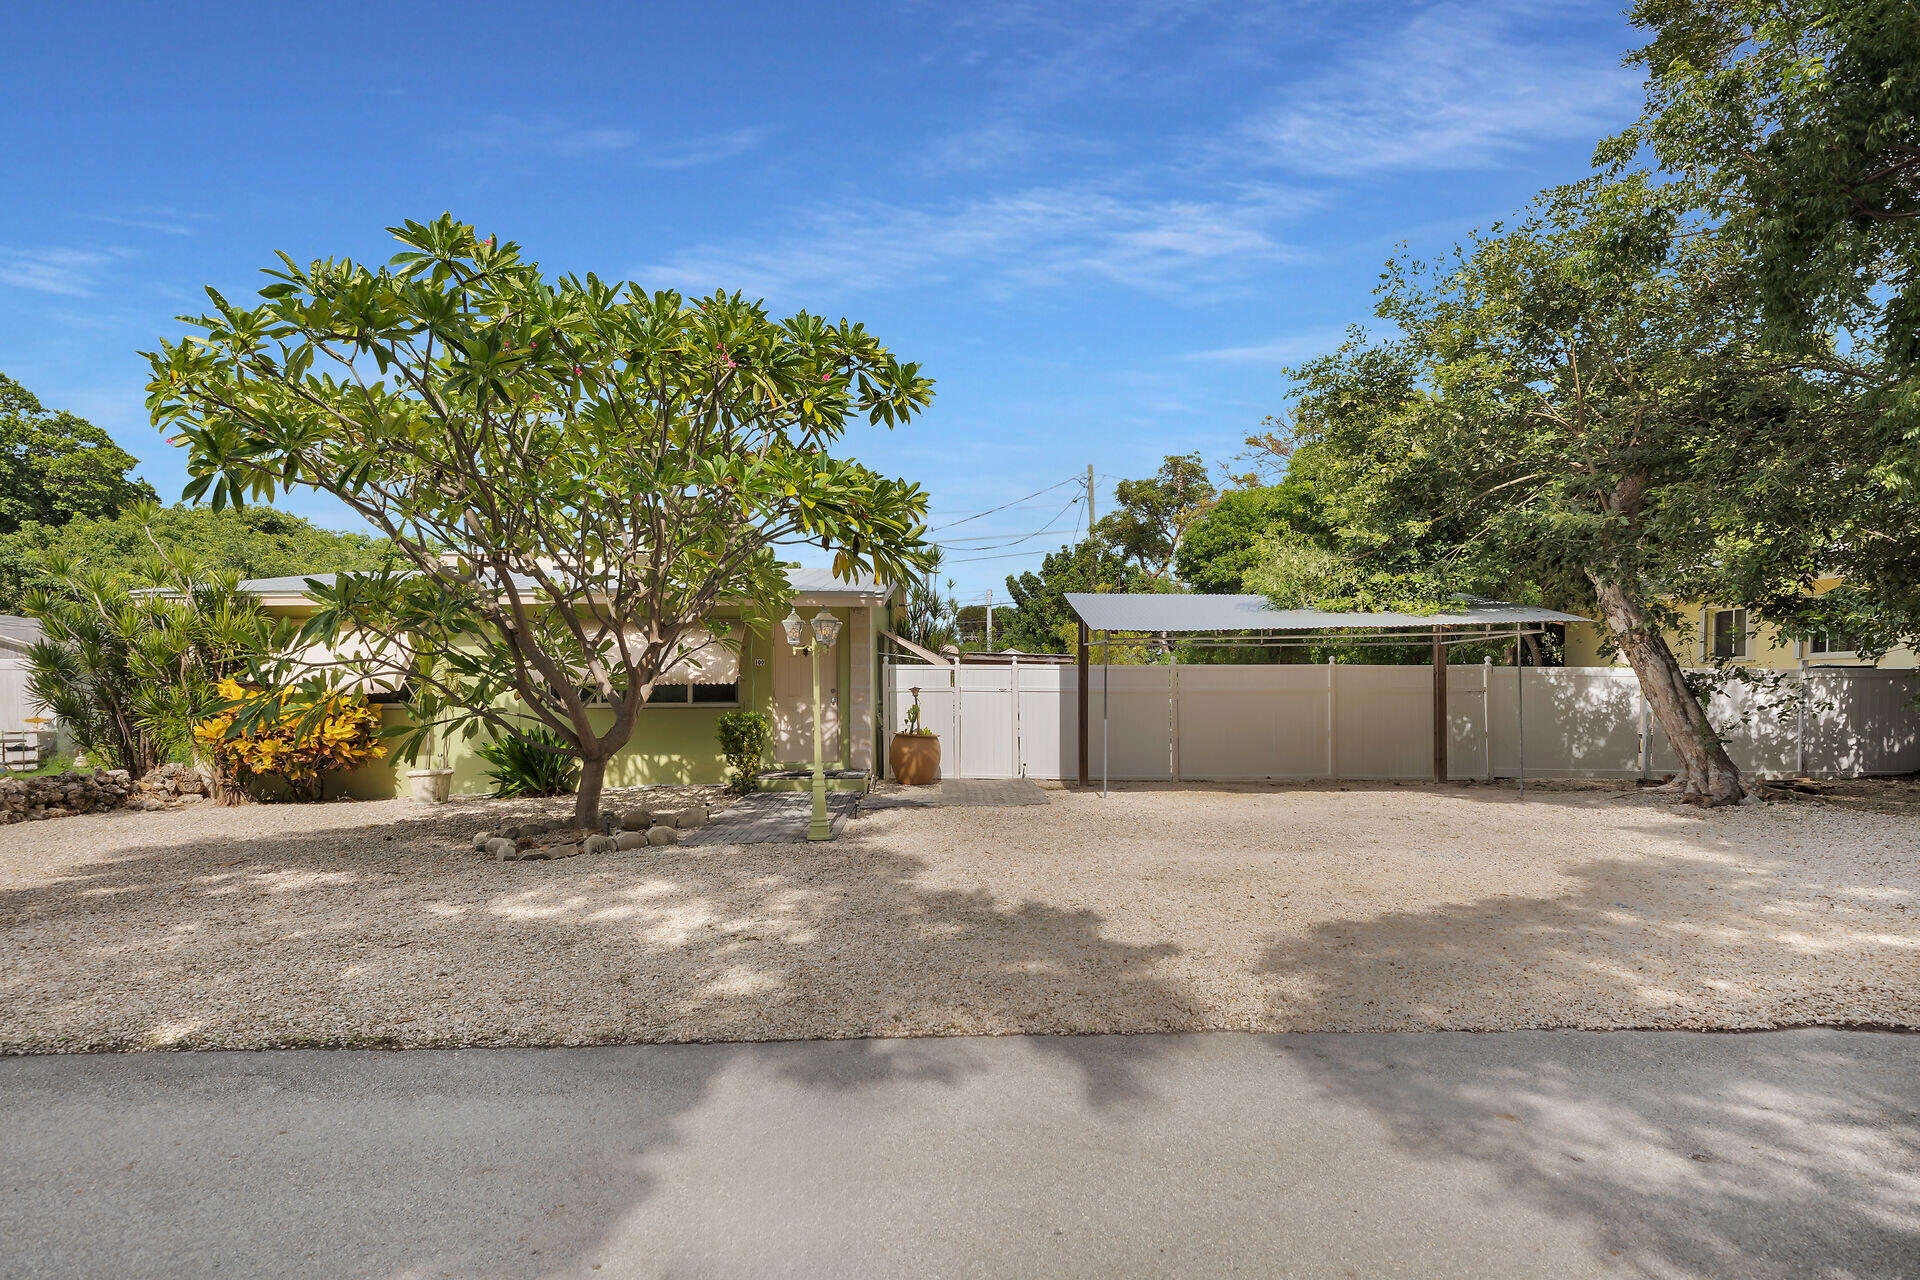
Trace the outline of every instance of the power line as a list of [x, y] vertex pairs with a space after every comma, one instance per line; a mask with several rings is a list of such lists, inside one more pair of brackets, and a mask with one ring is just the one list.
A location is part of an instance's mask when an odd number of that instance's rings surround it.
[[1052, 554], [1052, 551], [1037, 549], [1028, 549], [1023, 551], [1009, 552], [1004, 552], [992, 555], [960, 558], [949, 561], [944, 561], [943, 564], [961, 564], [982, 561], [996, 560], [1041, 554]]
[[954, 527], [1015, 506], [1069, 484], [1080, 483], [1082, 478], [1076, 475], [1060, 482], [996, 507], [985, 510], [928, 530], [931, 533]]
[[[962, 548], [972, 551], [994, 550], [1003, 547], [1013, 546], [1050, 533], [1068, 531], [1055, 527], [1058, 520], [1081, 503], [1084, 498], [1077, 496], [1056, 511], [1047, 523], [1041, 529], [1028, 534], [1013, 536], [1003, 541], [991, 542], [981, 546]], [[1006, 537], [1006, 535], [989, 535], [989, 537]], [[975, 541], [978, 539], [961, 539], [965, 541]]]
[[[979, 547], [960, 547], [960, 551], [995, 551], [1000, 547], [1017, 547], [1022, 543], [1050, 533], [1065, 533], [1069, 531], [1058, 527], [1060, 517], [1079, 506], [1083, 500], [1076, 497], [1055, 513], [1039, 528], [1030, 533], [984, 533], [978, 537], [954, 537], [955, 543], [984, 543]], [[941, 541], [941, 547], [948, 545], [947, 541]]]

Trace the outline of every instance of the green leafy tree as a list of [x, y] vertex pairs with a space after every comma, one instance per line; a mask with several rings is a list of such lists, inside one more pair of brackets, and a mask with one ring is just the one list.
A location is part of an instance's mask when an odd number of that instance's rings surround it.
[[[1825, 542], [1814, 565], [1804, 553], [1745, 556], [1738, 589], [1791, 635], [1844, 631], [1869, 653], [1920, 641], [1920, 377], [1920, 6], [1906, 0], [1638, 0], [1630, 17], [1653, 38], [1632, 57], [1648, 74], [1647, 111], [1636, 127], [1602, 145], [1601, 160], [1624, 165], [1646, 144], [1666, 169], [1686, 176], [1736, 249], [1739, 280], [1759, 295], [1770, 344], [1815, 371], [1808, 388], [1829, 415], [1852, 418], [1842, 449], [1846, 473], [1822, 486], [1841, 500], [1826, 502], [1786, 491], [1773, 495], [1759, 518], [1791, 529], [1796, 519], [1818, 527]], [[1816, 598], [1804, 588], [1816, 572], [1844, 574], [1844, 587]]]
[[1724, 221], [1723, 231], [1752, 255], [1749, 267], [1780, 335], [1865, 329], [1905, 374], [1920, 372], [1920, 6], [1904, 0], [1638, 0], [1629, 16], [1654, 38], [1631, 58], [1649, 73], [1647, 114], [1636, 128], [1602, 146], [1602, 157], [1623, 158], [1642, 142], [1650, 143], [1662, 164], [1700, 186]]
[[312, 593], [319, 607], [302, 636], [348, 652], [334, 674], [405, 676], [445, 698], [447, 724], [422, 726], [400, 749], [409, 758], [433, 730], [526, 737], [529, 727], [546, 728], [582, 763], [575, 821], [595, 826], [607, 761], [632, 738], [648, 693], [721, 600], [745, 601], [764, 617], [785, 613], [792, 589], [773, 547], [800, 539], [832, 551], [835, 573], [904, 581], [924, 566], [925, 493], [828, 452], [855, 419], [892, 427], [928, 406], [933, 384], [856, 324], [801, 314], [776, 322], [760, 304], [724, 292], [699, 300], [571, 275], [551, 282], [519, 250], [446, 216], [391, 229], [404, 248], [384, 269], [333, 258], [301, 266], [283, 254], [258, 307], [237, 307], [209, 289], [213, 311], [192, 321], [204, 334], [150, 353], [152, 419], [187, 448], [188, 498], [226, 507], [305, 487], [333, 494], [388, 540], [400, 569], [347, 575]]
[[216, 511], [206, 507], [179, 506], [163, 508], [145, 504], [114, 516], [97, 519], [78, 517], [58, 527], [32, 522], [0, 538], [0, 612], [18, 612], [31, 588], [52, 583], [44, 565], [50, 556], [64, 557], [125, 578], [135, 575], [153, 554], [155, 542], [211, 571], [230, 570], [243, 579], [378, 568], [385, 556], [384, 541], [366, 534], [336, 533], [316, 526], [295, 515], [262, 505]]
[[1014, 607], [1003, 637], [996, 630], [996, 643], [1002, 648], [1034, 653], [1068, 653], [1077, 647], [1077, 616], [1063, 597], [1069, 592], [1164, 590], [1164, 586], [1122, 555], [1097, 541], [1086, 540], [1046, 555], [1038, 572], [1029, 571], [1005, 579]]
[[[958, 607], [955, 616], [955, 624], [962, 646], [971, 650], [985, 650], [988, 636], [987, 606], [983, 603]], [[1004, 636], [1015, 612], [1012, 606], [997, 605], [993, 608], [991, 634], [994, 650], [1005, 649]]]
[[223, 707], [218, 682], [247, 672], [292, 641], [292, 625], [266, 615], [254, 600], [237, 592], [237, 574], [207, 570], [179, 552], [155, 544], [147, 561], [133, 574], [116, 573], [57, 555], [47, 565], [53, 582], [32, 592], [26, 608], [41, 623], [44, 638], [29, 649], [29, 692], [61, 720], [83, 751], [142, 776], [154, 766], [191, 750], [193, 728]]
[[[1734, 287], [1739, 251], [1692, 216], [1692, 193], [1635, 179], [1587, 182], [1546, 194], [1525, 226], [1472, 241], [1456, 260], [1432, 269], [1404, 262], [1389, 263], [1380, 312], [1405, 338], [1372, 346], [1357, 342], [1300, 368], [1296, 428], [1302, 441], [1322, 443], [1335, 476], [1342, 549], [1363, 580], [1436, 601], [1465, 590], [1595, 610], [1632, 667], [1680, 761], [1686, 798], [1719, 805], [1742, 797], [1740, 778], [1662, 634], [1663, 598], [1713, 598], [1727, 580], [1722, 558], [1746, 553], [1755, 500], [1795, 488], [1805, 493], [1844, 471], [1844, 422], [1819, 419], [1802, 375], [1764, 345], [1748, 293]], [[1782, 527], [1761, 536], [1810, 543], [1808, 532]]]
[[1165, 579], [1188, 531], [1202, 518], [1218, 495], [1199, 454], [1167, 456], [1154, 476], [1141, 480], [1121, 480], [1116, 487], [1117, 510], [1099, 520], [1093, 534], [1152, 578]]
[[34, 395], [14, 379], [0, 373], [0, 535], [12, 534], [27, 523], [57, 527], [75, 518], [110, 518], [135, 502], [157, 500], [157, 494], [146, 482], [127, 476], [138, 463], [98, 427], [68, 412], [48, 412]]
[[1276, 484], [1228, 490], [1190, 529], [1175, 555], [1174, 565], [1181, 581], [1202, 593], [1237, 594], [1247, 590], [1247, 573], [1264, 560], [1266, 544], [1286, 535], [1323, 543], [1328, 533], [1319, 497], [1309, 482], [1295, 477]]

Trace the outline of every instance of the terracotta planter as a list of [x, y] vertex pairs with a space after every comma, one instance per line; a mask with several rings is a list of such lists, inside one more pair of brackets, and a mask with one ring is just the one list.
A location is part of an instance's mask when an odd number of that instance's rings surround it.
[[928, 785], [935, 780], [940, 762], [940, 743], [937, 735], [898, 734], [893, 737], [889, 752], [891, 769], [896, 781], [904, 785], [915, 786]]

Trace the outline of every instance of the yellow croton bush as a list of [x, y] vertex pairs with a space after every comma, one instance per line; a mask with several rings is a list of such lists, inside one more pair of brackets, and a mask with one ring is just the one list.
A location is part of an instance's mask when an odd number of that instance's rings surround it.
[[244, 686], [232, 678], [221, 680], [216, 689], [233, 709], [199, 724], [194, 731], [196, 745], [228, 776], [242, 784], [256, 777], [282, 777], [296, 796], [318, 800], [326, 773], [351, 770], [383, 757], [380, 709], [359, 698], [337, 693], [318, 698], [319, 715], [313, 716], [316, 700], [296, 693], [286, 693], [276, 716], [245, 731], [232, 732], [237, 717], [247, 704], [270, 696], [272, 691]]

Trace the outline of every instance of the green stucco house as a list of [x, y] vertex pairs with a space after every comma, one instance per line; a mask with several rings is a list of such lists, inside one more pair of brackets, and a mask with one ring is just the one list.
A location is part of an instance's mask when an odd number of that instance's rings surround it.
[[[722, 712], [746, 707], [765, 714], [772, 729], [768, 766], [810, 767], [812, 756], [811, 658], [793, 653], [781, 634], [778, 618], [754, 618], [735, 607], [722, 607], [708, 620], [708, 629], [740, 638], [738, 654], [715, 644], [705, 647], [699, 662], [667, 670], [642, 713], [633, 740], [612, 760], [605, 782], [609, 788], [661, 783], [718, 783], [724, 780], [724, 765], [716, 737], [716, 720]], [[892, 589], [872, 580], [842, 581], [823, 569], [791, 569], [792, 603], [804, 617], [828, 608], [843, 624], [832, 657], [823, 670], [822, 716], [825, 751], [830, 769], [874, 771], [880, 748], [878, 636], [886, 625]], [[404, 766], [390, 760], [328, 781], [327, 795], [383, 799], [404, 793]], [[312, 610], [303, 576], [246, 580], [240, 585], [271, 612], [299, 618]], [[485, 794], [489, 789], [484, 763], [472, 751], [476, 741], [452, 744], [453, 794]], [[390, 704], [386, 713], [391, 724], [405, 723], [403, 694], [374, 694]], [[310, 575], [324, 582], [332, 575]]]

